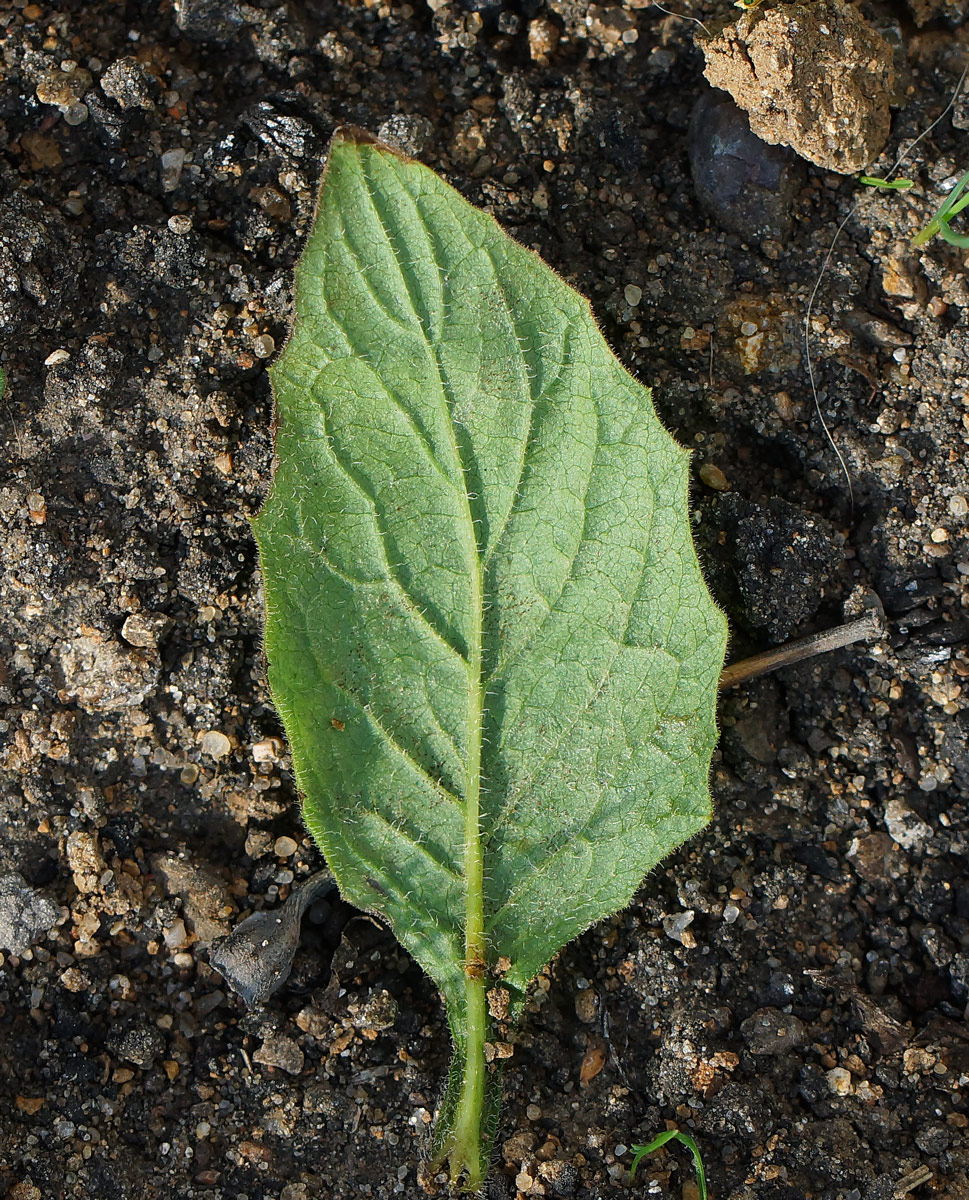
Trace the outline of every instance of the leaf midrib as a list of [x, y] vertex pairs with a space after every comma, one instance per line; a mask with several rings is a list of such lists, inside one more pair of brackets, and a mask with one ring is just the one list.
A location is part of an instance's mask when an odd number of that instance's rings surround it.
[[[435, 367], [440, 385], [449, 449], [457, 474], [464, 482], [461, 492], [462, 519], [461, 532], [469, 567], [470, 593], [469, 651], [466, 664], [468, 684], [467, 737], [467, 765], [465, 789], [464, 857], [465, 909], [465, 965], [486, 960], [483, 845], [480, 824], [480, 796], [484, 695], [482, 674], [483, 608], [483, 569], [475, 532], [465, 464], [462, 459], [452, 418], [454, 403], [453, 393], [437, 340], [427, 326], [422, 305], [416, 302], [409, 273], [405, 270], [384, 214], [378, 202], [378, 191], [361, 153], [357, 156], [371, 208], [393, 257], [428, 354]], [[418, 223], [423, 229], [424, 223], [416, 204], [405, 190]], [[441, 270], [428, 236], [434, 267]]]

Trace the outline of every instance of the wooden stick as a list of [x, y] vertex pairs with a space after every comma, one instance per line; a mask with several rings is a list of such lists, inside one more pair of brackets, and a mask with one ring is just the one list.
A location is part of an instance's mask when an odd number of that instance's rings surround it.
[[725, 668], [720, 676], [719, 687], [721, 691], [747, 680], [820, 654], [860, 642], [873, 640], [883, 634], [882, 626], [875, 612], [869, 612], [861, 618], [826, 631], [800, 639], [743, 660]]

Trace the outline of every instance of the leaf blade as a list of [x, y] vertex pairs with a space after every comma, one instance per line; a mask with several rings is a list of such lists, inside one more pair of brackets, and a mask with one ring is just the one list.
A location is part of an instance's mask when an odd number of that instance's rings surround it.
[[687, 455], [660, 426], [647, 391], [619, 365], [596, 326], [587, 302], [429, 170], [353, 133], [334, 137], [318, 214], [298, 270], [294, 332], [272, 375], [277, 403], [277, 468], [269, 498], [254, 523], [265, 577], [270, 684], [292, 747], [307, 823], [350, 902], [383, 916], [443, 993], [460, 1060], [481, 1052], [483, 989], [476, 968], [510, 959], [504, 977], [518, 1009], [530, 979], [561, 946], [596, 920], [625, 905], [649, 867], [710, 819], [706, 777], [716, 736], [714, 705], [725, 640], [724, 620], [706, 591], [689, 532]]

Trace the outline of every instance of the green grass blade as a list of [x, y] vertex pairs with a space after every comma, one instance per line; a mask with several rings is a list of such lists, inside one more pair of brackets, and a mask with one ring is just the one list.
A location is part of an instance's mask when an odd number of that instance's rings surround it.
[[680, 1142], [690, 1150], [693, 1158], [699, 1193], [699, 1200], [707, 1200], [707, 1186], [704, 1166], [699, 1148], [692, 1136], [675, 1129], [663, 1132], [646, 1145], [631, 1146], [634, 1156], [630, 1169], [630, 1179], [634, 1178], [637, 1167], [643, 1158], [653, 1153], [674, 1139]]

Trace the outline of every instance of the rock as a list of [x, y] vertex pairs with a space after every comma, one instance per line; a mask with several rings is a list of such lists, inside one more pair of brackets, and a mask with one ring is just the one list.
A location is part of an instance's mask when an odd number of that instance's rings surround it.
[[898, 862], [901, 858], [891, 837], [885, 833], [876, 831], [871, 833], [861, 834], [853, 839], [847, 851], [847, 856], [858, 875], [868, 883], [875, 886], [883, 886], [894, 876], [898, 875]]
[[426, 117], [406, 114], [396, 114], [384, 121], [378, 129], [378, 136], [380, 140], [408, 155], [415, 158], [421, 157], [431, 143], [434, 131], [433, 125]]
[[158, 658], [136, 650], [126, 651], [117, 641], [93, 630], [60, 645], [58, 655], [64, 679], [63, 698], [73, 699], [89, 713], [112, 712], [139, 706], [155, 687], [159, 674]]
[[92, 85], [93, 81], [91, 73], [75, 64], [69, 70], [57, 69], [47, 72], [41, 79], [36, 88], [37, 99], [43, 103], [67, 109], [79, 102]]
[[73, 881], [78, 891], [83, 894], [91, 893], [98, 890], [101, 874], [107, 869], [107, 865], [101, 853], [96, 835], [85, 831], [74, 831], [66, 839], [65, 851], [69, 867], [73, 873]]
[[793, 219], [793, 201], [804, 180], [804, 164], [789, 148], [768, 144], [752, 133], [747, 114], [735, 104], [725, 92], [710, 89], [703, 95], [695, 108], [690, 127], [690, 161], [695, 192], [701, 205], [721, 228], [737, 234], [747, 240], [770, 237], [785, 241], [790, 235]]
[[157, 77], [151, 73], [145, 65], [133, 57], [127, 56], [118, 59], [107, 67], [100, 80], [101, 90], [110, 98], [116, 101], [122, 109], [137, 108], [148, 110], [153, 109], [161, 89]]
[[229, 927], [222, 912], [231, 908], [229, 896], [224, 883], [214, 871], [203, 867], [197, 867], [174, 854], [160, 854], [152, 860], [153, 871], [165, 884], [169, 895], [178, 896], [182, 901], [183, 911], [199, 941], [203, 946], [228, 933]]
[[900, 798], [891, 798], [885, 806], [884, 823], [892, 840], [906, 850], [920, 850], [925, 840], [931, 836], [931, 828]]
[[19, 873], [11, 872], [0, 876], [0, 947], [17, 956], [23, 955], [35, 941], [52, 929], [60, 914], [59, 908], [47, 898], [29, 886]]
[[121, 631], [123, 639], [134, 647], [145, 649], [156, 649], [159, 640], [172, 625], [172, 620], [163, 613], [133, 613], [125, 619]]
[[304, 1064], [304, 1054], [294, 1040], [282, 1034], [274, 1033], [267, 1037], [260, 1048], [253, 1055], [253, 1061], [262, 1065], [283, 1070], [295, 1076], [300, 1073]]
[[109, 1048], [117, 1057], [127, 1061], [140, 1068], [149, 1068], [163, 1054], [166, 1044], [164, 1035], [155, 1026], [135, 1026], [121, 1031], [109, 1033], [107, 1043]]
[[224, 758], [231, 752], [232, 744], [230, 740], [223, 732], [216, 730], [209, 730], [204, 733], [201, 739], [200, 746], [201, 752], [216, 760]]
[[836, 1067], [827, 1071], [825, 1076], [829, 1090], [835, 1096], [846, 1096], [850, 1094], [852, 1089], [852, 1077], [850, 1071], [842, 1067]]
[[908, 4], [917, 25], [921, 27], [932, 21], [947, 20], [955, 24], [962, 22], [965, 16], [964, 0], [908, 0]]
[[886, 142], [890, 126], [889, 104], [894, 86], [893, 56], [889, 44], [866, 23], [859, 10], [841, 0], [819, 0], [812, 4], [792, 4], [765, 11], [758, 7], [701, 44], [706, 60], [705, 75], [713, 85], [728, 91], [749, 116], [751, 130], [766, 143], [790, 145], [798, 154], [824, 168], [846, 174], [859, 171], [876, 158]]
[[236, 0], [175, 0], [175, 18], [178, 29], [189, 37], [197, 41], [221, 43], [228, 42], [244, 24], [244, 17]]
[[799, 1019], [776, 1008], [763, 1008], [754, 1013], [741, 1024], [741, 1032], [748, 1049], [755, 1055], [782, 1055], [805, 1043], [806, 1039], [805, 1027]]
[[675, 914], [663, 917], [662, 922], [664, 931], [668, 937], [688, 948], [693, 948], [697, 945], [695, 938], [688, 928], [695, 918], [695, 910], [686, 910]]
[[322, 142], [310, 123], [303, 118], [279, 111], [266, 101], [260, 101], [244, 111], [241, 117], [242, 124], [270, 149], [283, 157], [301, 160], [318, 157], [322, 149]]

